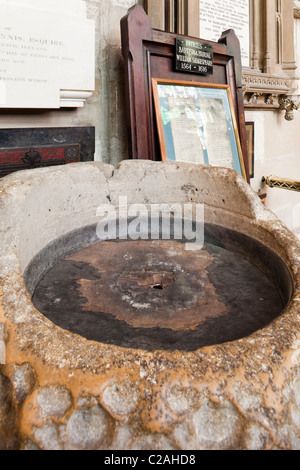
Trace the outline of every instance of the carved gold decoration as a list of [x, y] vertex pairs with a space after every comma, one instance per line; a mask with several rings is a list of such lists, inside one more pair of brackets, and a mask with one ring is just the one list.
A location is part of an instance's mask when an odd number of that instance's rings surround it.
[[262, 179], [270, 188], [277, 188], [286, 189], [288, 190], [300, 192], [300, 181], [278, 177], [272, 175]]

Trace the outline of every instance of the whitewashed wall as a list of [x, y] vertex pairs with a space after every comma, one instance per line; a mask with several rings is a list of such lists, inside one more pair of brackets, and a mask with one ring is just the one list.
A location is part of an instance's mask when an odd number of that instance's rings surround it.
[[[246, 119], [255, 122], [255, 176], [250, 185], [257, 191], [261, 188], [261, 181], [262, 177], [271, 175], [300, 180], [300, 113], [297, 114], [293, 122], [289, 122], [284, 119], [283, 113], [278, 114], [271, 112], [246, 112]], [[300, 236], [300, 193], [293, 192], [288, 190], [266, 187], [267, 191], [266, 206], [276, 213], [290, 229]]]
[[[252, 186], [257, 192], [261, 186], [261, 177], [271, 175], [300, 180], [300, 111], [295, 111], [295, 119], [289, 123], [284, 117], [284, 112], [264, 112], [260, 111], [254, 112], [246, 111], [246, 121], [255, 121], [255, 176], [251, 183]], [[267, 194], [266, 205], [300, 238], [300, 193], [281, 189], [267, 187]], [[300, 76], [300, 19], [295, 19], [295, 41], [297, 64], [298, 67], [297, 76]], [[298, 92], [295, 93], [295, 101], [300, 101], [300, 82]]]

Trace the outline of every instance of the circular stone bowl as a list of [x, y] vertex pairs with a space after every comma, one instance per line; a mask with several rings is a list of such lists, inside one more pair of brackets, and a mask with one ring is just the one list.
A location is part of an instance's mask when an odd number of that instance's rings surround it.
[[[262, 203], [250, 186], [234, 171], [210, 166], [142, 161], [125, 161], [115, 170], [112, 166], [99, 163], [82, 163], [15, 173], [2, 179], [0, 185], [1, 250], [0, 255], [0, 358], [2, 363], [0, 375], [0, 412], [5, 416], [0, 426], [0, 440], [6, 449], [155, 449], [159, 450], [230, 449], [300, 449], [300, 394], [299, 271], [300, 249], [297, 239]], [[145, 279], [142, 262], [125, 276], [121, 261], [122, 243], [109, 245], [101, 244], [98, 258], [109, 263], [111, 250], [113, 267], [118, 275], [117, 284], [124, 293], [136, 296], [145, 283], [149, 288], [147, 295], [150, 300], [162, 290], [171, 289], [178, 302], [174, 311], [168, 307], [147, 316], [138, 303], [128, 330], [128, 295], [117, 301], [105, 289], [107, 312], [125, 326], [117, 334], [99, 329], [93, 337], [90, 332], [97, 329], [96, 319], [84, 335], [68, 311], [69, 322], [61, 324], [57, 317], [50, 319], [34, 306], [35, 291], [51, 269], [80, 252], [95, 249], [99, 243], [97, 228], [100, 218], [99, 208], [113, 208], [122, 223], [120, 200], [129, 204], [141, 204], [149, 209], [155, 204], [204, 206], [205, 243], [235, 255], [244, 263], [249, 263], [271, 282], [277, 301], [260, 305], [247, 296], [247, 323], [252, 312], [258, 322], [246, 329], [242, 310], [237, 304], [229, 323], [223, 315], [221, 296], [216, 288], [211, 309], [215, 321], [202, 328], [201, 342], [194, 334], [199, 321], [183, 301], [185, 292], [164, 256], [169, 241], [158, 241], [164, 270], [155, 267]], [[184, 341], [157, 335], [151, 340], [131, 337], [131, 331], [144, 329], [146, 325], [156, 333], [159, 329], [184, 331]], [[185, 274], [202, 260], [204, 274], [210, 269], [197, 248], [182, 250], [182, 241], [174, 247], [181, 246], [180, 259], [185, 262]], [[239, 300], [247, 284], [247, 268], [242, 281], [233, 287], [227, 277], [228, 291]], [[131, 241], [129, 253], [139, 252], [138, 260], [143, 260], [144, 241]], [[222, 284], [222, 270], [217, 265], [209, 275]], [[100, 250], [106, 246], [107, 250], [104, 255]], [[218, 260], [219, 250], [213, 254]]]

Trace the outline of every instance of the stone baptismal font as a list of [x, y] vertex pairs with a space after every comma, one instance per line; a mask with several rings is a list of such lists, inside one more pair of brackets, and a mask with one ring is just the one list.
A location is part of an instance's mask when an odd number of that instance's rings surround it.
[[[232, 170], [202, 165], [140, 161], [125, 161], [117, 168], [99, 163], [79, 163], [20, 172], [7, 176], [0, 182], [1, 214], [0, 291], [0, 339], [5, 346], [0, 376], [1, 446], [6, 449], [155, 449], [159, 450], [232, 449], [298, 449], [300, 439], [299, 310], [299, 271], [300, 249], [297, 239], [261, 201], [242, 177]], [[169, 211], [167, 219], [154, 213], [157, 208]], [[178, 225], [179, 216], [189, 209], [189, 218]]]

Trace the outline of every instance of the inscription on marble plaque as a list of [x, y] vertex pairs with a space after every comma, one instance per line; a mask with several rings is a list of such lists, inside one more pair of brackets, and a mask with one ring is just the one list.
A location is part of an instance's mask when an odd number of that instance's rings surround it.
[[89, 97], [94, 89], [95, 59], [95, 34], [94, 21], [86, 19], [86, 15], [82, 16], [84, 3], [80, 0], [73, 0], [74, 9], [69, 9], [69, 14], [65, 6], [71, 6], [69, 0], [60, 0], [60, 4], [47, 0], [41, 0], [37, 3], [33, 0], [12, 1], [8, 4], [6, 0], [0, 0], [0, 108], [58, 108], [62, 106], [82, 106], [85, 99]]
[[191, 40], [183, 38], [176, 38], [176, 70], [183, 72], [187, 72], [199, 74], [213, 74], [213, 50], [212, 46], [203, 43], [199, 41]]
[[250, 39], [249, 4], [249, 0], [199, 0], [200, 6], [200, 34], [201, 38], [213, 41], [218, 41], [222, 32], [229, 29], [234, 29], [235, 32], [240, 41], [243, 66], [249, 66], [250, 54]]

